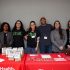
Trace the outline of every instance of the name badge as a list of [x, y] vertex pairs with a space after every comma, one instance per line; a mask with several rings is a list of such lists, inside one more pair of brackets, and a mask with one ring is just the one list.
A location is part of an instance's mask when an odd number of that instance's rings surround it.
[[32, 36], [32, 38], [35, 38], [35, 36]]
[[45, 37], [44, 35], [44, 39], [47, 39], [46, 35]]

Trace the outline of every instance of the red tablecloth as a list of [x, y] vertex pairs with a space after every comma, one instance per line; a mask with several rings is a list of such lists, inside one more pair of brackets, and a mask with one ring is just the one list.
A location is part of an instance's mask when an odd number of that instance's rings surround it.
[[7, 60], [9, 59], [5, 57], [7, 56], [1, 55], [0, 54], [0, 59], [4, 59], [6, 61], [0, 62], [0, 70], [25, 70], [25, 59], [26, 55], [23, 56], [21, 61], [13, 61]]
[[[27, 70], [70, 70], [70, 56], [66, 56], [66, 55], [62, 53], [60, 54], [31, 54], [27, 55], [26, 62], [25, 61], [26, 69]], [[44, 57], [43, 59], [42, 55], [46, 55], [50, 55], [51, 57], [51, 58], [48, 56], [47, 57], [46, 59], [45, 56]]]
[[[27, 55], [26, 54], [22, 57], [22, 60], [18, 62], [15, 62], [15, 61], [9, 61], [8, 58], [5, 57], [6, 56], [0, 55], [0, 59], [4, 59], [6, 61], [0, 62], [0, 70], [70, 70], [70, 56], [66, 56], [65, 54], [62, 53], [61, 54], [27, 54]], [[47, 57], [44, 56], [42, 55], [47, 55]], [[50, 55], [51, 57], [48, 56], [48, 55]], [[6, 68], [4, 69], [4, 68]], [[10, 69], [9, 69], [10, 68]]]

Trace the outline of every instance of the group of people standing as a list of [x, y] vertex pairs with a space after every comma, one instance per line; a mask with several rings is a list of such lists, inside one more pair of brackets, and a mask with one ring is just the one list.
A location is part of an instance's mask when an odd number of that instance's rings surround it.
[[[26, 54], [27, 53], [38, 53], [39, 50], [41, 54], [42, 53], [56, 53], [63, 52], [64, 49], [69, 48], [70, 48], [70, 22], [69, 20], [67, 26], [68, 24], [68, 26], [66, 30], [62, 29], [60, 21], [57, 20], [55, 21], [53, 27], [50, 23], [49, 25], [45, 17], [42, 17], [40, 20], [40, 26], [38, 26], [37, 28], [36, 23], [35, 21], [30, 21], [29, 27], [25, 32], [24, 26], [23, 28], [23, 23], [19, 20], [16, 21], [14, 26], [12, 30], [11, 31], [9, 23], [5, 22], [4, 21], [1, 25], [0, 40], [0, 53], [3, 47], [10, 47], [14, 48], [12, 47], [18, 47], [16, 48], [21, 47], [23, 47]], [[27, 46], [25, 48], [24, 40], [28, 41], [27, 42]]]

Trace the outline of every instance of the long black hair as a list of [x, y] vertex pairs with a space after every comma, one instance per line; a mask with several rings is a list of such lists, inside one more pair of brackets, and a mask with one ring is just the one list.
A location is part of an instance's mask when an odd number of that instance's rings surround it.
[[11, 31], [10, 26], [8, 22], [3, 22], [1, 25], [1, 32], [4, 31], [4, 25], [7, 24], [8, 26], [8, 32], [10, 32]]
[[70, 25], [69, 27], [70, 20], [69, 20], [67, 26], [69, 29]]
[[23, 23], [19, 20], [18, 19], [15, 23], [15, 24], [12, 31], [17, 30], [16, 27], [17, 22], [20, 22], [21, 24], [20, 30], [22, 30], [20, 31], [24, 30]]
[[36, 25], [36, 22], [34, 21], [30, 21], [30, 23], [28, 31], [31, 32], [32, 31], [31, 24], [32, 23], [34, 23], [35, 25], [35, 32], [37, 28]]
[[56, 22], [60, 23], [59, 24], [59, 30], [60, 38], [63, 39], [63, 34], [60, 21], [56, 20], [54, 23], [54, 29], [56, 29], [55, 26]]

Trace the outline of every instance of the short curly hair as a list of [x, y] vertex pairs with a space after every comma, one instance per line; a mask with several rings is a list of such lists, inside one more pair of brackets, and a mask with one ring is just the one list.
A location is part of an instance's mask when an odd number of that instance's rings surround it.
[[8, 26], [8, 32], [12, 31], [10, 30], [10, 26], [8, 22], [3, 22], [1, 26], [1, 31], [5, 30], [3, 28], [6, 23]]

